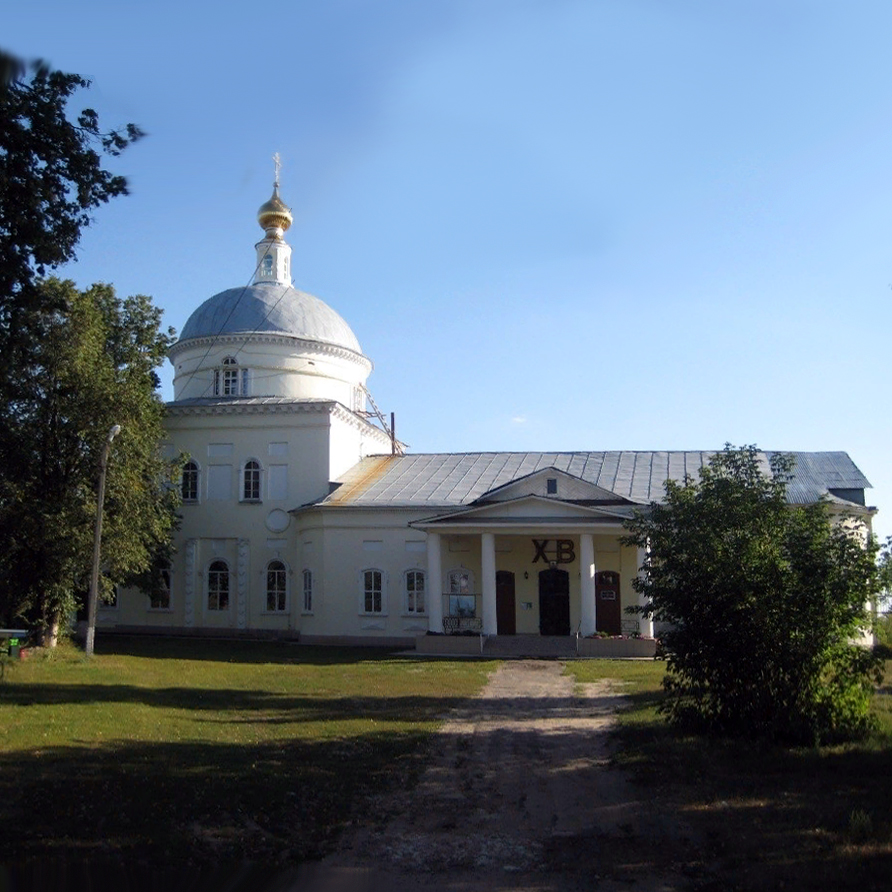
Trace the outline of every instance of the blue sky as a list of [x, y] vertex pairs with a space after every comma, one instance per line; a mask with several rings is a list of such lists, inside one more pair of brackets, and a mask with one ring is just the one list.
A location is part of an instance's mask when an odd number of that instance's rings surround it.
[[383, 411], [396, 411], [398, 434], [416, 451], [644, 449], [712, 449], [729, 442], [771, 449], [847, 451], [872, 482], [878, 533], [892, 535], [892, 467], [889, 460], [892, 303], [892, 5], [880, 2], [657, 0], [320, 0], [225, 8], [210, 2], [132, 4], [46, 0], [5, 11], [2, 47], [94, 79], [77, 105], [92, 105], [107, 126], [136, 122], [150, 134], [113, 164], [130, 178], [132, 194], [100, 209], [81, 246], [80, 261], [62, 272], [82, 285], [108, 280], [123, 294], [149, 293], [178, 331], [198, 304], [220, 290], [248, 282], [253, 269], [257, 208], [271, 193], [273, 152], [283, 156], [282, 197], [293, 207], [294, 284], [324, 299], [347, 319], [376, 367], [369, 385]]

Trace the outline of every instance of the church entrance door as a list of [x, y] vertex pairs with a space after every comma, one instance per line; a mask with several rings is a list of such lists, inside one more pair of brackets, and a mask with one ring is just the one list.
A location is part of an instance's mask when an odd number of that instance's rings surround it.
[[618, 573], [611, 571], [601, 571], [596, 574], [596, 630], [612, 635], [618, 635], [622, 633], [620, 592], [620, 577]]
[[515, 580], [514, 573], [509, 571], [497, 571], [496, 578], [497, 635], [516, 635]]
[[539, 611], [540, 617], [539, 626], [541, 635], [570, 635], [570, 625], [569, 572], [555, 568], [550, 568], [539, 572]]

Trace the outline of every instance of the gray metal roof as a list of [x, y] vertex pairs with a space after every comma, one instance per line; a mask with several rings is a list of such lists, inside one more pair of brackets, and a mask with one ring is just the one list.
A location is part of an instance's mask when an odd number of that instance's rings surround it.
[[260, 333], [274, 333], [343, 347], [361, 354], [360, 344], [347, 323], [339, 314], [317, 297], [289, 286], [271, 283], [260, 283], [241, 288], [229, 289], [219, 293], [204, 302], [191, 314], [180, 335], [179, 342], [202, 337], [215, 337], [221, 335]]
[[[410, 454], [402, 456], [375, 456], [364, 459], [339, 480], [340, 487], [322, 501], [323, 505], [369, 507], [457, 507], [469, 504], [491, 490], [539, 470], [553, 467], [566, 472], [632, 501], [642, 504], [663, 499], [665, 481], [670, 478], [680, 482], [686, 474], [697, 480], [700, 469], [715, 455], [714, 451], [675, 452], [604, 451], [596, 452]], [[807, 503], [817, 501], [831, 489], [856, 490], [867, 488], [871, 485], [845, 452], [795, 452], [796, 470], [788, 492], [791, 503]], [[765, 452], [759, 454], [767, 470], [773, 452]]]

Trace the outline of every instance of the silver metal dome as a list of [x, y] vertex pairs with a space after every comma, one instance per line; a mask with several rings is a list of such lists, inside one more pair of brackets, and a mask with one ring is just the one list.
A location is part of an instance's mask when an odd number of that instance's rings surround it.
[[358, 340], [344, 319], [324, 302], [312, 295], [282, 284], [272, 283], [257, 283], [244, 288], [227, 289], [208, 299], [192, 313], [182, 330], [178, 343], [198, 338], [257, 333], [278, 334], [345, 348], [363, 354]]

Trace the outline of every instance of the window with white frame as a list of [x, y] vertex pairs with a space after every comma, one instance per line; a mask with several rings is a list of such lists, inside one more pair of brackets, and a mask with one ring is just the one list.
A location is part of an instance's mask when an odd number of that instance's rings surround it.
[[459, 568], [448, 572], [449, 616], [456, 616], [472, 617], [476, 615], [476, 598], [473, 593], [472, 577], [470, 571], [463, 568]]
[[260, 501], [261, 497], [261, 467], [258, 461], [251, 459], [246, 462], [243, 468], [243, 474], [242, 499], [245, 501]]
[[215, 611], [228, 609], [229, 605], [230, 581], [229, 565], [224, 560], [215, 560], [209, 565], [207, 581], [207, 602], [208, 610]]
[[266, 608], [268, 612], [283, 612], [287, 610], [287, 571], [283, 562], [279, 560], [273, 560], [267, 565], [266, 578]]
[[155, 610], [169, 610], [171, 606], [171, 564], [165, 561], [160, 563], [154, 568], [152, 582], [152, 590], [149, 597], [150, 609]]
[[406, 613], [415, 615], [426, 613], [426, 587], [425, 572], [417, 569], [407, 570], [405, 577]]
[[304, 613], [312, 613], [313, 609], [313, 576], [312, 571], [308, 569], [304, 569], [302, 574], [303, 596], [303, 604], [302, 609]]
[[236, 359], [230, 355], [222, 360], [221, 367], [214, 371], [214, 395], [219, 396], [230, 396], [247, 395], [249, 378], [248, 369], [239, 367]]
[[362, 572], [363, 592], [363, 612], [370, 614], [379, 614], [384, 612], [383, 591], [383, 572], [378, 569], [367, 569]]
[[183, 467], [181, 481], [181, 489], [182, 501], [185, 503], [196, 503], [199, 498], [199, 478], [200, 472], [198, 464], [193, 460], [189, 460]]

